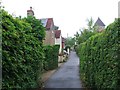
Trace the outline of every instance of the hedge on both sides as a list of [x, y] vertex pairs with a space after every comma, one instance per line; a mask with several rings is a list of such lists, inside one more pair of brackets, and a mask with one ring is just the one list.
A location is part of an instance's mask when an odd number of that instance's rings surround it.
[[[35, 26], [33, 26], [38, 28], [38, 31], [36, 32], [31, 25], [33, 24], [31, 23], [38, 23], [37, 18], [36, 20], [34, 16], [32, 19], [34, 19], [34, 22], [28, 23], [24, 20], [22, 20], [18, 18], [14, 18], [6, 12], [7, 11], [2, 10], [2, 75], [3, 73], [2, 80], [2, 85], [3, 89], [12, 88], [35, 88], [39, 86], [40, 82], [40, 75], [43, 68], [44, 53], [42, 45], [42, 39], [39, 39], [38, 37], [38, 33], [39, 31], [40, 35], [44, 37], [43, 30], [44, 32], [42, 25], [41, 26], [39, 21], [39, 27], [38, 24]], [[41, 28], [41, 29], [39, 28], [40, 26]], [[42, 33], [41, 31], [42, 29]]]
[[44, 69], [45, 70], [50, 70], [54, 69], [58, 67], [58, 61], [59, 47], [61, 46], [57, 45], [52, 45], [54, 46], [44, 46], [45, 56], [44, 65], [43, 63]]
[[81, 44], [80, 44], [79, 48], [80, 64], [80, 73], [82, 81], [84, 82], [87, 87], [94, 88], [114, 88], [116, 89], [120, 87], [120, 61], [118, 57], [120, 45], [118, 44], [120, 40], [120, 36], [119, 38], [118, 33], [120, 30], [120, 19], [116, 19], [113, 23], [108, 26], [102, 33], [99, 33], [91, 37], [85, 42]]

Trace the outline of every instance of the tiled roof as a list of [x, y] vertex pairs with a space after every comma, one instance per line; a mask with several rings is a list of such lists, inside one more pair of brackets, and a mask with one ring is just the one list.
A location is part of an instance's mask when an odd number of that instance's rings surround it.
[[40, 19], [43, 26], [47, 28], [46, 29], [50, 30], [49, 29], [51, 28], [52, 22], [54, 26], [53, 18], [42, 18], [44, 19]]
[[61, 32], [61, 30], [54, 30], [55, 34], [55, 38], [60, 38]]
[[47, 29], [50, 29], [51, 25], [53, 22], [53, 18], [48, 18], [46, 26]]
[[95, 23], [95, 25], [101, 26], [105, 26], [105, 25], [99, 17]]

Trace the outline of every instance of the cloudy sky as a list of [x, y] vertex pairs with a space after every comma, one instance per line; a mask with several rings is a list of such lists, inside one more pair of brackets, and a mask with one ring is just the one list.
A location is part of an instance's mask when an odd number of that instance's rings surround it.
[[44, 18], [53, 18], [54, 20], [54, 24], [58, 26], [59, 26], [59, 28], [62, 32], [62, 36], [67, 37], [67, 32], [68, 34], [68, 36], [74, 36], [75, 32], [80, 30], [79, 29], [86, 27], [87, 21], [85, 21], [91, 17], [93, 18], [94, 22], [96, 21], [99, 16], [101, 19], [105, 24], [105, 25], [109, 25], [110, 23], [114, 21], [114, 19], [118, 17], [118, 1], [120, 0], [2, 0], [2, 5], [6, 8], [4, 9], [10, 13], [11, 14], [15, 14], [13, 15], [25, 17], [27, 16], [27, 10], [28, 10], [30, 6], [32, 6], [35, 14], [35, 16], [37, 19]]

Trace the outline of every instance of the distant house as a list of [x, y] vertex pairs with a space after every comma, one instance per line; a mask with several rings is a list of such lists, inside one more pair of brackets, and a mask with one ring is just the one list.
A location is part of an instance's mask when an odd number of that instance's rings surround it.
[[60, 45], [59, 52], [60, 54], [62, 51], [62, 39], [61, 30], [54, 30], [55, 36], [55, 45]]
[[65, 45], [65, 40], [62, 36], [61, 34], [61, 30], [54, 30], [55, 36], [55, 45], [60, 45], [59, 51], [58, 62], [63, 62], [63, 56], [61, 56], [62, 54], [62, 49], [64, 49]]
[[30, 7], [30, 10], [27, 10], [27, 16], [34, 16], [34, 10], [33, 12], [32, 7]]
[[65, 47], [65, 39], [66, 38], [62, 37], [62, 49], [66, 48]]
[[105, 25], [99, 17], [98, 17], [97, 21], [96, 21], [94, 26], [96, 27], [98, 32], [100, 32], [104, 30], [105, 29]]
[[45, 19], [40, 19], [40, 20], [42, 24], [46, 29], [46, 34], [44, 42], [43, 40], [44, 45], [60, 45], [59, 51], [59, 55], [61, 53], [63, 48], [64, 48], [65, 44], [63, 43], [65, 42], [64, 39], [63, 37], [62, 39], [61, 30], [57, 30], [60, 28], [59, 27], [54, 25], [54, 23], [53, 18], [43, 18]]

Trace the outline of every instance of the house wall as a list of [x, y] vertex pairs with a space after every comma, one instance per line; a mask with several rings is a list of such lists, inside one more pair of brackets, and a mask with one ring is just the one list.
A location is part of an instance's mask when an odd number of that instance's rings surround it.
[[54, 31], [52, 30], [48, 30], [50, 31], [46, 31], [45, 40], [43, 42], [44, 45], [54, 45], [55, 44], [55, 40]]
[[50, 30], [54, 30], [54, 23], [52, 22], [50, 29]]
[[60, 34], [60, 38], [55, 38], [55, 43], [56, 45], [60, 45], [59, 52], [60, 54], [62, 50], [62, 38]]
[[[59, 55], [62, 51], [62, 36], [60, 34], [60, 38], [55, 38], [55, 43], [56, 45], [60, 45], [59, 51]], [[62, 62], [63, 60], [62, 56], [58, 56], [58, 62]]]
[[54, 30], [54, 24], [53, 19], [49, 18], [47, 21], [46, 31], [47, 30]]
[[98, 28], [98, 32], [102, 32], [100, 31], [104, 30], [105, 26], [99, 26]]

